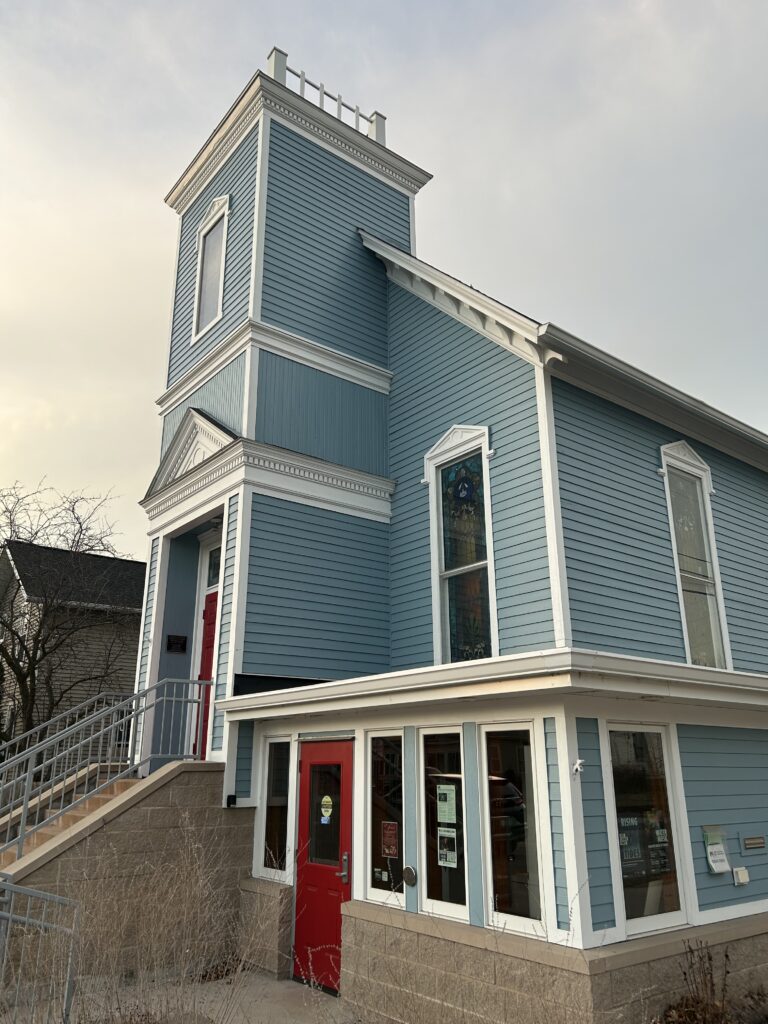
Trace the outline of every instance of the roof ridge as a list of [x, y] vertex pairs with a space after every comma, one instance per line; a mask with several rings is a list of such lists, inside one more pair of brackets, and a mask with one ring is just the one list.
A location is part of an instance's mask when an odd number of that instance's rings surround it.
[[52, 545], [42, 544], [32, 541], [28, 541], [18, 538], [10, 538], [2, 542], [4, 546], [15, 544], [21, 544], [29, 547], [89, 557], [109, 559], [112, 561], [118, 561], [135, 564], [142, 564], [142, 559], [131, 558], [124, 556], [112, 555], [102, 552], [79, 551], [74, 549], [59, 547]]

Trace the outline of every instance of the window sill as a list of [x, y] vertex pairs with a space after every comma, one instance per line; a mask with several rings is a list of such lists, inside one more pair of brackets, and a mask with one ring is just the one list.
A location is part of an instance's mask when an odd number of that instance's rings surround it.
[[223, 310], [200, 331], [193, 335], [190, 341], [190, 346], [194, 345], [208, 334], [214, 326], [215, 327], [223, 318]]

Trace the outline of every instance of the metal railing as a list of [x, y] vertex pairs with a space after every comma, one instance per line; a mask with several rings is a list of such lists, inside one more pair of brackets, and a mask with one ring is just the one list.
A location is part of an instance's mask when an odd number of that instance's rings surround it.
[[113, 796], [121, 780], [143, 775], [172, 760], [199, 760], [203, 744], [210, 681], [167, 679], [112, 704], [99, 709], [0, 763], [0, 857], [20, 858], [26, 847], [55, 835], [56, 823], [62, 816], [98, 796]]
[[15, 885], [0, 874], [0, 1022], [12, 1024], [68, 1024], [74, 995], [74, 956], [78, 925], [78, 906], [75, 901], [56, 895]]
[[95, 712], [125, 700], [127, 694], [108, 693], [102, 692], [88, 698], [76, 706], [69, 708], [36, 727], [0, 745], [0, 763], [6, 762], [23, 751], [53, 736]]

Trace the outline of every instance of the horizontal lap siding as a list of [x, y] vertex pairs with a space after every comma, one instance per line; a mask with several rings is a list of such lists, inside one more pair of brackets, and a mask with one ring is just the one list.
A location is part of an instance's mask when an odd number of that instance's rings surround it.
[[251, 794], [252, 764], [254, 739], [254, 722], [240, 722], [238, 728], [238, 734], [235, 773], [235, 796], [242, 798], [249, 798]]
[[243, 667], [245, 673], [325, 679], [335, 679], [382, 672], [388, 669], [389, 639], [387, 577], [388, 525], [259, 494], [253, 496]]
[[242, 430], [245, 370], [245, 354], [241, 353], [237, 358], [223, 368], [166, 415], [163, 422], [162, 455], [167, 449], [176, 432], [187, 409], [194, 408], [204, 412], [239, 436]]
[[[768, 836], [768, 731], [710, 726], [679, 725], [678, 737], [684, 789], [699, 906], [702, 911], [768, 899], [768, 850], [744, 854], [741, 848], [740, 836]], [[709, 871], [702, 831], [703, 826], [723, 826], [731, 866], [747, 866], [751, 880], [746, 886], [735, 888], [731, 872], [717, 876]]]
[[574, 643], [578, 646], [683, 662], [685, 654], [664, 482], [660, 474], [662, 445], [685, 439], [711, 469], [714, 489], [711, 504], [734, 669], [768, 673], [768, 475], [691, 438], [556, 379], [553, 386], [559, 479]]
[[556, 379], [553, 387], [559, 481], [573, 639], [576, 646], [679, 661], [686, 659], [663, 477], [659, 476], [660, 446], [672, 439], [665, 428]]
[[544, 723], [550, 818], [557, 923], [559, 928], [569, 929], [570, 919], [565, 860], [565, 839], [562, 812], [562, 801], [560, 785], [560, 774], [557, 745], [556, 722], [554, 718], [545, 718]]
[[[251, 271], [256, 173], [258, 154], [258, 126], [255, 126], [183, 215], [180, 236], [168, 378], [169, 387], [248, 316]], [[227, 194], [230, 198], [225, 260], [223, 310], [222, 319], [195, 343], [191, 345], [198, 255], [196, 244], [197, 231], [213, 199]]]
[[137, 675], [137, 690], [146, 688], [154, 609], [159, 548], [159, 538], [154, 538], [151, 543], [150, 557], [147, 567], [147, 579], [140, 651], [139, 669]]
[[382, 475], [387, 473], [387, 395], [267, 352], [261, 352], [259, 360], [256, 436], [257, 440], [366, 472]]
[[262, 304], [262, 320], [380, 365], [386, 365], [387, 288], [385, 271], [379, 260], [364, 248], [357, 230], [362, 227], [404, 249], [410, 249], [410, 214], [408, 197], [348, 162], [272, 120], [270, 130]]
[[409, 668], [433, 663], [428, 488], [422, 484], [425, 454], [454, 423], [489, 426], [493, 454], [490, 470], [500, 650], [501, 654], [552, 647], [553, 634], [533, 367], [408, 292], [390, 284], [390, 367], [394, 374], [390, 400], [390, 474], [398, 484], [393, 498], [390, 571], [392, 610], [392, 669]]
[[580, 780], [584, 825], [592, 926], [595, 931], [615, 927], [614, 897], [612, 883], [607, 822], [606, 817], [598, 723], [596, 719], [576, 718], [576, 725], [579, 756], [584, 762]]
[[[219, 624], [218, 653], [215, 677], [215, 699], [220, 700], [226, 696], [227, 677], [231, 642], [232, 609], [237, 547], [237, 525], [239, 502], [239, 495], [229, 497], [226, 526], [226, 531], [221, 560], [221, 578], [219, 591], [221, 604]], [[212, 733], [212, 749], [222, 749], [223, 739], [223, 716], [218, 710], [214, 715]]]

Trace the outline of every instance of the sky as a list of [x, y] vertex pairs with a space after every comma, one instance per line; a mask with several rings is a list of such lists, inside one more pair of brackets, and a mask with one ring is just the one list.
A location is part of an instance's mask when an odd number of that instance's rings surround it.
[[367, 3], [218, 0], [0, 0], [0, 486], [18, 481], [32, 489], [42, 478], [59, 489], [113, 494], [121, 551], [145, 558], [147, 521], [138, 505], [158, 464], [160, 425], [155, 399], [162, 393], [167, 352], [177, 216], [162, 199], [274, 44], [289, 52], [289, 63], [360, 106], [387, 114], [387, 144], [436, 176], [417, 198], [417, 255], [535, 318], [549, 321], [767, 433], [768, 179], [768, 5], [762, 0], [492, 0]]

